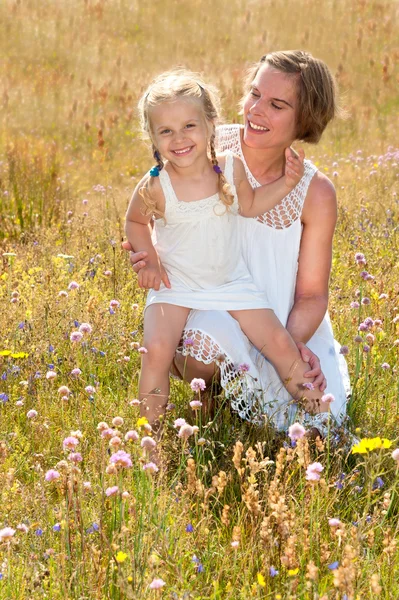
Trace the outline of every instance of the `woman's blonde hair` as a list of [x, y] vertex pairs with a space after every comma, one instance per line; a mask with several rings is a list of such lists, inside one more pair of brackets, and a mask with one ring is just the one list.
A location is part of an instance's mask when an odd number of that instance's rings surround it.
[[298, 50], [290, 51], [276, 51], [265, 55], [255, 64], [251, 66], [247, 73], [244, 83], [244, 96], [241, 101], [241, 109], [252, 83], [260, 68], [265, 65], [270, 65], [280, 72], [292, 75], [298, 75], [297, 108], [296, 139], [311, 143], [317, 143], [329, 122], [336, 116], [344, 116], [344, 112], [339, 106], [336, 82], [329, 68], [322, 60], [314, 58], [310, 53]]
[[[151, 127], [150, 109], [163, 103], [176, 101], [178, 99], [185, 99], [197, 102], [202, 108], [209, 134], [209, 151], [211, 161], [214, 167], [218, 167], [215, 146], [215, 127], [220, 118], [220, 102], [217, 89], [213, 86], [205, 83], [199, 74], [183, 69], [176, 69], [163, 73], [154, 79], [139, 101], [138, 108], [142, 130], [148, 135], [152, 143], [152, 152], [159, 171], [163, 168], [164, 164], [154, 142], [154, 136]], [[156, 207], [151, 195], [151, 187], [153, 179], [152, 176], [140, 191], [146, 207], [146, 215], [152, 214], [157, 217], [164, 217]], [[219, 167], [218, 170], [218, 188], [221, 201], [227, 207], [233, 203], [233, 197], [228, 184]]]

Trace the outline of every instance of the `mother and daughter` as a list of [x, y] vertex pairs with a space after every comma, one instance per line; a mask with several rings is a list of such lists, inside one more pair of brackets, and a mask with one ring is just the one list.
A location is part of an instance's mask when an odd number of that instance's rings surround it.
[[[169, 372], [172, 360], [177, 369], [189, 354], [185, 375], [211, 379], [215, 363], [219, 363], [222, 384], [240, 416], [254, 421], [264, 414], [279, 428], [286, 428], [299, 413], [317, 416], [310, 424], [322, 431], [323, 417], [331, 411], [339, 422], [345, 412], [346, 396], [329, 322], [323, 319], [327, 306], [332, 237], [336, 219], [336, 200], [333, 186], [316, 168], [289, 148], [295, 139], [316, 142], [337, 110], [334, 80], [325, 64], [302, 51], [272, 53], [263, 57], [249, 75], [243, 103], [244, 126], [216, 126], [219, 118], [219, 101], [215, 90], [194, 73], [181, 70], [165, 73], [153, 81], [138, 104], [143, 128], [150, 138], [156, 164], [137, 186], [126, 214], [126, 234], [131, 247], [140, 252], [133, 256], [141, 287], [150, 288], [144, 318], [144, 345], [148, 351], [143, 357], [139, 389], [142, 413], [155, 426], [166, 407], [169, 394]], [[335, 399], [330, 408], [331, 396], [324, 395], [325, 381], [316, 356], [304, 345], [312, 338], [322, 355], [323, 371], [327, 373]], [[154, 219], [154, 234], [151, 238], [150, 221]]]

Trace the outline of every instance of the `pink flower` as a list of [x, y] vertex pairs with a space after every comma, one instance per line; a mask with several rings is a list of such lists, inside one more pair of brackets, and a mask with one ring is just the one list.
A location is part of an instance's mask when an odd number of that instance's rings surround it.
[[117, 494], [118, 494], [119, 490], [118, 486], [111, 486], [113, 487], [108, 487], [105, 491], [106, 496], [109, 497], [113, 496]]
[[49, 482], [51, 482], [58, 479], [60, 477], [60, 473], [57, 471], [53, 469], [51, 469], [47, 471], [45, 475], [45, 480]]
[[154, 473], [159, 471], [159, 470], [158, 466], [154, 463], [152, 462], [146, 463], [148, 464], [143, 465], [143, 470], [148, 471], [151, 473]]
[[68, 289], [71, 290], [79, 289], [80, 285], [77, 282], [73, 281], [68, 285]]
[[119, 308], [120, 306], [120, 302], [118, 300], [112, 299], [114, 300], [111, 300], [109, 305], [111, 309]]
[[390, 369], [390, 365], [388, 363], [384, 362], [381, 366], [381, 368], [385, 370], [389, 370]]
[[353, 301], [352, 303], [351, 301], [350, 307], [354, 309], [358, 309], [360, 305], [359, 302], [355, 301]]
[[46, 379], [48, 380], [52, 380], [56, 378], [57, 377], [57, 373], [51, 370], [46, 373]]
[[58, 390], [58, 393], [63, 396], [69, 396], [71, 392], [69, 388], [68, 387], [64, 385], [65, 386], [61, 386]]
[[132, 463], [130, 454], [122, 450], [119, 450], [119, 451], [113, 454], [110, 458], [110, 463], [116, 465], [114, 466], [120, 467], [127, 468], [132, 466]]
[[366, 265], [367, 262], [365, 257], [364, 254], [360, 253], [356, 253], [355, 256], [356, 263], [359, 265]]
[[394, 450], [393, 451], [391, 455], [394, 460], [398, 462], [398, 466], [399, 464], [399, 448], [398, 448]]
[[306, 432], [305, 428], [299, 423], [294, 423], [289, 427], [288, 432], [288, 436], [289, 436], [291, 440], [297, 440], [303, 438]]
[[97, 426], [97, 430], [101, 432], [107, 429], [109, 429], [109, 425], [105, 422], [99, 422]]
[[89, 385], [85, 387], [85, 391], [89, 394], [93, 394], [96, 393], [96, 389], [93, 386]]
[[147, 354], [148, 352], [148, 350], [144, 347], [139, 347], [138, 350], [139, 353], [142, 354]]
[[10, 528], [12, 527], [7, 527], [0, 530], [0, 541], [7, 541], [11, 539], [14, 535], [16, 531], [17, 530]]
[[156, 589], [154, 590], [160, 589], [167, 584], [166, 583], [166, 582], [159, 578], [155, 578], [149, 585], [150, 589]]
[[105, 270], [103, 274], [105, 275], [103, 276], [110, 277], [112, 275], [112, 271], [110, 270]]
[[28, 411], [26, 416], [27, 416], [28, 419], [32, 419], [36, 418], [38, 414], [36, 410], [32, 409]]
[[64, 298], [68, 297], [68, 293], [66, 291], [62, 290], [58, 293], [58, 296]]
[[191, 338], [186, 338], [183, 342], [183, 346], [185, 347], [189, 347], [194, 346], [194, 340]]
[[82, 323], [79, 327], [79, 331], [83, 334], [90, 334], [92, 331], [92, 326], [88, 323]]
[[69, 454], [68, 459], [72, 462], [76, 464], [80, 462], [82, 462], [83, 458], [81, 454], [78, 452], [73, 452]]
[[119, 416], [117, 416], [113, 418], [112, 422], [113, 426], [118, 427], [122, 426], [124, 422], [123, 418]]
[[154, 439], [148, 436], [146, 436], [142, 438], [141, 443], [141, 447], [148, 450], [152, 449], [156, 447], [156, 443]]
[[329, 403], [329, 404], [335, 401], [335, 398], [333, 394], [329, 393], [324, 395], [323, 395], [321, 399], [322, 402]]
[[114, 437], [114, 435], [115, 431], [111, 428], [105, 428], [101, 430], [101, 437], [105, 439], [108, 439]]
[[78, 368], [74, 368], [71, 372], [71, 376], [75, 377], [79, 377], [77, 376], [81, 375], [82, 371]]
[[186, 423], [181, 426], [179, 431], [178, 436], [179, 437], [185, 440], [187, 440], [192, 434], [193, 436], [194, 431], [193, 427]]
[[332, 527], [337, 527], [341, 525], [341, 521], [337, 518], [330, 518], [328, 521], [329, 526]]
[[349, 354], [349, 350], [348, 346], [344, 345], [345, 346], [341, 346], [339, 353], [344, 356], [345, 356]]
[[139, 435], [136, 431], [132, 430], [129, 430], [125, 435], [125, 441], [136, 441], [139, 439]]
[[79, 331], [75, 331], [70, 334], [70, 341], [75, 343], [81, 341], [83, 337], [83, 334]]
[[249, 371], [250, 370], [250, 366], [248, 364], [244, 363], [243, 363], [238, 366], [238, 370], [240, 374], [243, 374]]
[[304, 388], [310, 391], [314, 390], [314, 386], [313, 383], [309, 382], [302, 384]]
[[179, 428], [186, 424], [186, 422], [184, 418], [179, 418], [174, 421], [174, 426], [175, 428]]
[[197, 410], [201, 408], [202, 406], [202, 402], [198, 400], [194, 400], [189, 403], [191, 408], [194, 410]]
[[75, 449], [79, 443], [79, 441], [76, 437], [72, 436], [68, 436], [70, 437], [66, 437], [63, 441], [63, 448], [66, 450], [75, 450]]
[[320, 480], [320, 473], [323, 471], [324, 467], [318, 462], [314, 462], [307, 467], [306, 472], [306, 479], [310, 481], [316, 481]]
[[205, 381], [201, 378], [195, 378], [191, 380], [190, 386], [193, 391], [201, 391], [205, 390], [206, 386], [206, 385]]
[[139, 399], [133, 399], [129, 401], [129, 405], [132, 406], [139, 406], [141, 403]]

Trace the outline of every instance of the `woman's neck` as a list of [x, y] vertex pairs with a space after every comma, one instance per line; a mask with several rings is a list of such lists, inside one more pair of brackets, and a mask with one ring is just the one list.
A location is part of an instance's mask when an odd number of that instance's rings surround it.
[[284, 174], [285, 166], [285, 158], [284, 149], [275, 147], [265, 149], [253, 148], [246, 146], [241, 133], [241, 145], [243, 154], [247, 165], [252, 174], [259, 183], [264, 184], [270, 183], [279, 178]]

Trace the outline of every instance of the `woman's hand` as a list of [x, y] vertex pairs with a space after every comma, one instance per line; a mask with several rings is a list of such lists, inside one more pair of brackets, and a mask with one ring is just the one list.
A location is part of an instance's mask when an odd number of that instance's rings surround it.
[[314, 378], [313, 384], [315, 388], [319, 388], [321, 392], [324, 392], [327, 386], [327, 382], [325, 377], [321, 370], [321, 367], [319, 359], [306, 345], [301, 342], [297, 342], [297, 346], [300, 352], [302, 360], [310, 365], [310, 370], [304, 373], [304, 377], [309, 378]]
[[130, 253], [130, 261], [135, 272], [138, 273], [138, 282], [140, 287], [144, 289], [148, 289], [152, 288], [159, 291], [161, 281], [168, 289], [172, 288], [166, 271], [158, 257], [158, 264], [148, 265], [145, 259], [148, 259], [148, 253], [144, 251], [136, 252], [132, 252], [133, 249], [129, 241], [124, 241], [122, 244], [122, 248]]
[[124, 241], [121, 245], [122, 249], [129, 252], [130, 254], [129, 258], [133, 268], [136, 273], [137, 273], [147, 264], [145, 260], [148, 256], [148, 253], [144, 251], [137, 252], [133, 252], [133, 249], [129, 241]]
[[305, 155], [303, 149], [300, 149], [298, 154], [294, 149], [290, 147], [285, 149], [285, 156], [286, 160], [285, 171], [285, 185], [291, 190], [297, 185], [302, 178], [304, 174], [304, 159]]

